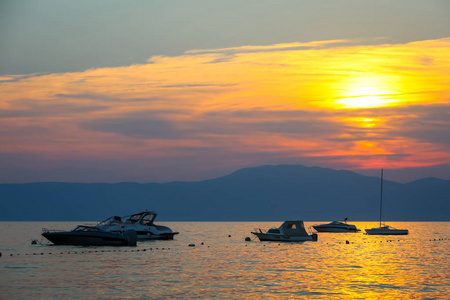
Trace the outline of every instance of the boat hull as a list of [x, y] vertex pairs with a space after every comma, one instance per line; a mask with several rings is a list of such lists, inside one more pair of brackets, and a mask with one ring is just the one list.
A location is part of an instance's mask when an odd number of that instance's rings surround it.
[[366, 234], [371, 235], [408, 235], [408, 230], [404, 229], [382, 229], [375, 228], [371, 229], [366, 229]]
[[166, 233], [158, 234], [154, 234], [147, 231], [137, 231], [137, 239], [140, 240], [172, 240], [174, 239], [174, 235], [178, 234], [178, 232]]
[[317, 241], [317, 234], [315, 234], [304, 236], [303, 236], [281, 235], [255, 232], [250, 232], [253, 234], [257, 236], [260, 241], [268, 241], [289, 242], [294, 242], [313, 241]]
[[51, 242], [56, 245], [63, 245], [86, 246], [125, 246], [129, 245], [128, 239], [124, 236], [119, 235], [111, 233], [94, 234], [83, 234], [71, 232], [47, 232], [42, 234], [43, 236]]
[[314, 229], [318, 232], [334, 232], [338, 233], [347, 232], [357, 232], [360, 230], [356, 229], [348, 228], [330, 227], [317, 226], [313, 226]]

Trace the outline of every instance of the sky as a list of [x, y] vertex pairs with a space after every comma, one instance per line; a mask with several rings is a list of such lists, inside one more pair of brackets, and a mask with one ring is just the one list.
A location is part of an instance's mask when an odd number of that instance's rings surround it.
[[390, 1], [279, 1], [195, 0], [189, 1], [39, 0], [2, 0], [0, 7], [0, 183], [18, 183], [56, 181], [77, 182], [159, 182], [204, 180], [226, 175], [241, 168], [272, 164], [295, 164], [349, 170], [376, 177], [382, 167], [388, 180], [406, 182], [427, 177], [450, 178], [450, 1], [418, 0]]

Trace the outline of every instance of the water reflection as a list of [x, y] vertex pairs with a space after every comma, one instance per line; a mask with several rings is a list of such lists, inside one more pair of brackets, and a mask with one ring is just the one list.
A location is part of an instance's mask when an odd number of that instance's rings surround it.
[[[136, 248], [56, 247], [23, 245], [17, 237], [8, 244], [6, 236], [0, 237], [3, 256], [0, 260], [0, 284], [4, 294], [10, 298], [72, 298], [75, 294], [82, 298], [162, 298], [166, 299], [175, 298], [191, 299], [212, 298], [250, 299], [261, 298], [294, 298], [309, 297], [323, 299], [366, 299], [393, 298], [404, 299], [445, 298], [450, 292], [450, 281], [448, 248], [450, 233], [449, 223], [389, 223], [397, 227], [408, 227], [411, 235], [402, 237], [382, 236], [368, 236], [361, 233], [320, 233], [318, 242], [290, 243], [244, 241], [254, 227], [267, 227], [277, 226], [281, 223], [219, 223], [175, 222], [165, 224], [181, 233], [172, 241], [149, 241], [139, 243]], [[17, 223], [9, 232], [25, 237], [31, 229], [41, 224]], [[359, 229], [372, 228], [373, 223], [353, 222]], [[20, 256], [7, 256], [13, 252], [20, 252]], [[188, 243], [195, 243], [197, 247], [188, 247]], [[34, 252], [45, 255], [24, 255]], [[310, 222], [307, 227], [318, 222]], [[7, 224], [1, 223], [3, 229]]]

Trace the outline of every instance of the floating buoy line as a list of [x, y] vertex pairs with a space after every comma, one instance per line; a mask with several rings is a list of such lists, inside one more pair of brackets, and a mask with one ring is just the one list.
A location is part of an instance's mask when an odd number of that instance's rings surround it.
[[[53, 255], [84, 254], [101, 253], [124, 252], [143, 252], [161, 250], [172, 250], [168, 247], [152, 247], [150, 248], [138, 249], [124, 250], [120, 249], [96, 250], [61, 251], [49, 252], [38, 252], [26, 253], [21, 255], [20, 253], [14, 254], [12, 253], [8, 256], [28, 256], [49, 255]], [[353, 242], [346, 240], [342, 242], [331, 243], [333, 244], [368, 244], [387, 243], [404, 242], [410, 241], [406, 239], [399, 239], [397, 240], [385, 240], [375, 241]], [[437, 239], [433, 239], [425, 240], [430, 242], [449, 241], [450, 238], [441, 238]], [[36, 240], [32, 240], [32, 245], [42, 244]], [[195, 247], [195, 244], [191, 243], [192, 244], [188, 244], [188, 247]], [[247, 236], [244, 241], [252, 241]], [[279, 243], [276, 245], [289, 244], [293, 244], [291, 243]], [[2, 252], [0, 252], [0, 257], [2, 257]], [[203, 241], [200, 245], [204, 245]], [[244, 246], [247, 247], [247, 242]], [[263, 246], [267, 246], [264, 243]], [[328, 245], [329, 243], [325, 243]], [[206, 248], [210, 248], [209, 246]]]
[[[9, 256], [27, 256], [48, 255], [53, 255], [82, 254], [101, 253], [122, 252], [143, 252], [161, 250], [171, 250], [171, 248], [165, 248], [167, 247], [162, 248], [158, 247], [155, 248], [151, 247], [153, 248], [141, 249], [136, 249], [126, 250], [118, 249], [110, 250], [112, 249], [104, 250], [90, 250], [68, 251], [46, 252], [40, 252], [26, 253], [21, 255], [20, 253], [16, 254], [9, 254]], [[1, 258], [2, 254], [0, 251], [0, 256]]]
[[[351, 242], [347, 240], [344, 242], [337, 242], [337, 244], [369, 244], [386, 243], [404, 242], [411, 241], [407, 239], [399, 239], [397, 240], [385, 240], [373, 241], [355, 242]], [[425, 241], [449, 241], [450, 239], [450, 238], [441, 238], [439, 239], [430, 239]], [[331, 243], [326, 243], [329, 244]]]
[[[82, 254], [100, 253], [123, 252], [143, 252], [161, 250], [171, 250], [171, 247], [152, 247], [150, 248], [138, 249], [124, 250], [120, 249], [96, 250], [85, 250], [81, 251], [81, 250], [77, 251], [73, 250], [73, 251], [39, 252], [28, 253], [22, 254], [22, 256], [27, 256], [48, 255], [52, 255]], [[32, 240], [31, 245], [39, 245], [43, 246], [48, 245], [55, 246], [52, 244], [43, 244], [37, 240]], [[20, 252], [19, 254], [15, 254], [10, 253], [9, 256], [21, 256]], [[191, 247], [195, 247], [195, 244], [192, 243], [187, 246]], [[203, 241], [200, 245], [204, 245]], [[0, 258], [2, 254], [0, 251]], [[208, 245], [207, 248], [211, 248]]]

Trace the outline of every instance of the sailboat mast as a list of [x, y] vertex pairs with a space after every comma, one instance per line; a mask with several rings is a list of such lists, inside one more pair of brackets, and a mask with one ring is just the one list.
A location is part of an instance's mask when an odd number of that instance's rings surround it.
[[380, 227], [381, 229], [382, 213], [382, 201], [383, 185], [383, 169], [381, 169], [381, 184], [380, 201]]

